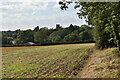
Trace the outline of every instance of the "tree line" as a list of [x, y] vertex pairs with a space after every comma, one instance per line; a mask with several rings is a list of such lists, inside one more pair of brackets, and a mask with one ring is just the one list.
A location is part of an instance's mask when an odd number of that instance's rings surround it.
[[[77, 14], [79, 18], [85, 18], [89, 25], [93, 26], [94, 28], [94, 39], [96, 43], [96, 48], [101, 49], [103, 49], [111, 47], [115, 47], [117, 46], [120, 52], [120, 2], [82, 2], [76, 1], [75, 4], [74, 8], [76, 9], [77, 8], [78, 10]], [[59, 2], [59, 5], [61, 5], [61, 9], [64, 10], [66, 10], [67, 9], [69, 4], [74, 2], [64, 0]]]
[[35, 27], [34, 30], [29, 29], [27, 30], [21, 30], [19, 29], [15, 31], [2, 31], [2, 45], [6, 45], [11, 44], [17, 45], [28, 44], [28, 42], [32, 42], [36, 44], [40, 44], [53, 43], [69, 43], [84, 42], [94, 42], [93, 35], [93, 27], [89, 27], [88, 25], [76, 26], [78, 25], [72, 25], [72, 24], [68, 27], [64, 28], [61, 26], [59, 25], [61, 24], [56, 24], [56, 28], [54, 29], [52, 28], [48, 29], [47, 27], [39, 28], [39, 26]]

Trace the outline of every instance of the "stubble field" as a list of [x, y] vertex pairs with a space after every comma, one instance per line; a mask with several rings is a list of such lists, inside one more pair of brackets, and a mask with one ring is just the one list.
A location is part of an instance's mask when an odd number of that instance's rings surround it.
[[43, 46], [25, 47], [3, 47], [2, 50], [2, 74], [3, 78], [68, 78], [73, 77], [78, 74], [80, 70], [83, 66], [85, 62], [89, 55], [90, 51], [94, 46], [94, 44], [66, 44], [68, 45], [63, 45], [47, 46]]

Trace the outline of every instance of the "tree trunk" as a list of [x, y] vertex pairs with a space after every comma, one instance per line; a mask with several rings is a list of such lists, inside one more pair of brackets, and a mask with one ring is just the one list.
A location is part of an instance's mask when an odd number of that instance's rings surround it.
[[118, 48], [120, 52], [120, 41], [119, 30], [118, 32]]
[[120, 38], [118, 41], [118, 48], [120, 52]]
[[119, 32], [118, 28], [119, 30], [118, 26], [116, 27], [114, 27], [114, 31], [116, 36], [117, 41], [118, 39], [117, 46], [118, 44], [118, 49], [120, 52], [120, 39]]

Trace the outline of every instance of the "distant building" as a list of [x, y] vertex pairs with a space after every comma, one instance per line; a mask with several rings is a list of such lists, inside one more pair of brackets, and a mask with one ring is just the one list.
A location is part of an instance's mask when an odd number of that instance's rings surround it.
[[31, 42], [27, 42], [27, 44], [32, 45], [36, 43]]
[[16, 41], [12, 41], [12, 44], [16, 44]]

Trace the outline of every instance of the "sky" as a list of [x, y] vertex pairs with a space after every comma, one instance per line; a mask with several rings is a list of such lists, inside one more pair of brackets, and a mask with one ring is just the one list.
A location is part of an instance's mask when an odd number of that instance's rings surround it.
[[66, 10], [61, 10], [59, 4], [58, 5], [59, 0], [1, 0], [0, 5], [0, 22], [1, 28], [0, 32], [2, 29], [2, 31], [13, 30], [11, 31], [18, 29], [24, 30], [29, 29], [33, 29], [37, 26], [42, 27], [55, 28], [55, 25], [58, 24], [59, 24], [64, 27], [69, 26], [71, 24], [77, 25], [81, 25], [86, 24], [86, 23], [84, 19], [79, 19], [76, 13], [78, 12], [76, 11], [79, 11], [74, 9], [74, 4], [70, 4], [69, 7], [69, 9], [65, 11]]

